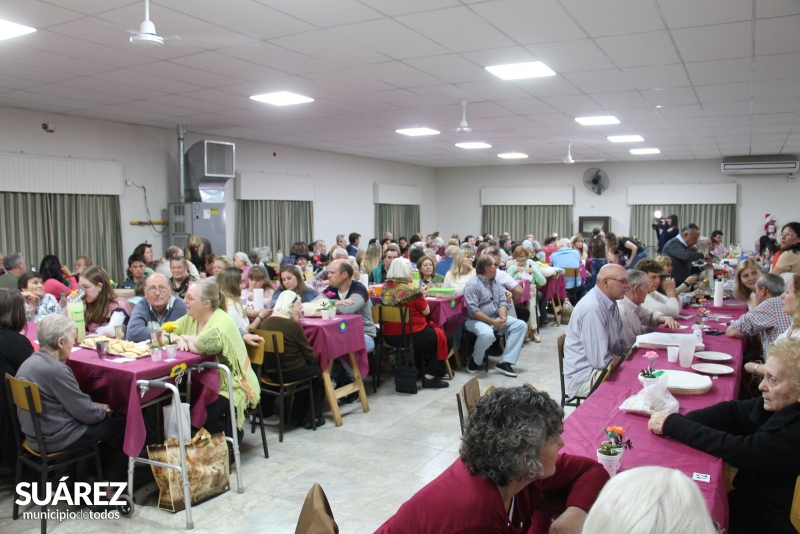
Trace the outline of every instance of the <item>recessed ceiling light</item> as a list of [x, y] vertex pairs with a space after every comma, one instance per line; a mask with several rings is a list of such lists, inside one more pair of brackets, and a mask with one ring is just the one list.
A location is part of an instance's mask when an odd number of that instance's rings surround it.
[[629, 151], [631, 154], [638, 155], [659, 154], [660, 150], [657, 148], [642, 148], [638, 149], [632, 149]]
[[502, 153], [498, 154], [498, 157], [505, 159], [523, 159], [528, 158], [528, 154], [513, 152], [509, 152], [511, 153]]
[[612, 142], [619, 143], [636, 142], [640, 142], [644, 141], [643, 137], [636, 135], [620, 135], [616, 136], [608, 136], [607, 139]]
[[34, 28], [19, 24], [2, 19], [0, 19], [0, 40], [4, 40], [38, 31]]
[[541, 77], [554, 76], [556, 73], [540, 61], [490, 66], [484, 67], [487, 71], [504, 80], [511, 80]]
[[655, 107], [656, 109], [660, 109], [664, 106], [660, 105], [656, 105]]
[[620, 124], [620, 121], [616, 117], [612, 116], [596, 116], [592, 117], [579, 117], [574, 120], [582, 125], [605, 125]]
[[417, 136], [436, 135], [441, 133], [436, 130], [430, 128], [424, 127], [414, 127], [416, 128], [397, 129], [396, 133], [409, 136]]
[[314, 99], [301, 95], [285, 91], [270, 93], [251, 96], [250, 98], [257, 101], [277, 106], [282, 106], [313, 102]]
[[491, 145], [484, 142], [463, 142], [461, 143], [456, 143], [455, 146], [460, 148], [467, 149], [472, 149], [491, 148]]

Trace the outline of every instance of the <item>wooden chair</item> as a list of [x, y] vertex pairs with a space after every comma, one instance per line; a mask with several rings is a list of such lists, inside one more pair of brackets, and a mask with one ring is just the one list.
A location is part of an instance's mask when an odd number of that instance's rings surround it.
[[[311, 413], [312, 430], [316, 431], [316, 415], [314, 411], [314, 401], [312, 380], [316, 377], [310, 377], [295, 381], [288, 382], [284, 381], [281, 361], [281, 357], [284, 351], [283, 333], [275, 331], [255, 330], [254, 333], [264, 338], [264, 343], [262, 364], [254, 367], [262, 387], [261, 393], [279, 398], [279, 442], [283, 441], [285, 413], [285, 400], [301, 391], [308, 390], [309, 398], [309, 409]], [[267, 363], [274, 363], [278, 377], [277, 382], [264, 373], [264, 368]], [[271, 362], [265, 362], [269, 354]]]
[[552, 276], [552, 280], [548, 280], [548, 284], [544, 288], [549, 295], [545, 294], [545, 298], [548, 302], [550, 304], [556, 325], [561, 326], [561, 318], [560, 314], [562, 309], [562, 302], [559, 296], [556, 284], [561, 275], [558, 272]]
[[324, 492], [319, 484], [315, 483], [307, 495], [300, 514], [296, 528], [295, 534], [338, 534], [339, 529], [334, 517], [331, 507]]
[[[412, 360], [419, 371], [420, 367], [415, 354], [411, 335], [406, 332], [407, 327], [410, 323], [410, 317], [409, 308], [402, 306], [395, 306], [381, 305], [378, 309], [378, 321], [382, 335], [382, 346], [400, 351], [398, 355], [398, 363], [400, 363], [400, 354], [406, 355], [410, 355]], [[400, 344], [396, 345], [388, 342], [385, 336], [385, 328], [383, 324], [387, 322], [396, 323], [400, 323]]]
[[797, 477], [796, 483], [795, 490], [792, 502], [790, 520], [792, 524], [799, 533], [800, 531], [800, 476]]
[[495, 386], [491, 385], [486, 388], [481, 395], [479, 383], [477, 377], [472, 377], [464, 384], [456, 394], [462, 436], [464, 433], [466, 420], [473, 410], [480, 397], [487, 394], [489, 391], [493, 390]]
[[567, 289], [568, 298], [573, 306], [577, 304], [577, 296], [578, 288], [582, 283], [580, 276], [580, 268], [564, 268], [564, 275], [565, 279], [573, 279], [574, 283], [574, 287], [571, 289]]
[[[22, 481], [22, 466], [27, 466], [39, 472], [41, 476], [39, 483], [40, 498], [44, 497], [45, 486], [50, 475], [60, 468], [71, 466], [94, 457], [97, 479], [102, 480], [102, 471], [98, 443], [78, 448], [59, 451], [48, 451], [45, 445], [39, 418], [42, 411], [42, 404], [38, 384], [18, 379], [6, 373], [5, 377], [7, 394], [15, 437], [18, 445], [18, 452], [14, 488]], [[16, 407], [30, 414], [35, 436], [38, 452], [32, 448], [28, 441], [22, 434]], [[47, 505], [42, 505], [41, 533], [46, 533], [47, 523]], [[12, 519], [18, 519], [20, 506], [14, 501], [12, 509]]]
[[[265, 458], [269, 458], [267, 440], [262, 412], [262, 400], [253, 408], [248, 408], [245, 413], [246, 417], [250, 417], [251, 423], [251, 433], [255, 433], [255, 425], [258, 424], [260, 429]], [[264, 347], [265, 343], [262, 341], [255, 347], [246, 344], [249, 359], [252, 366], [260, 368], [263, 364], [264, 356]]]
[[558, 355], [560, 376], [561, 394], [561, 407], [564, 408], [566, 406], [577, 408], [589, 396], [620, 366], [625, 357], [619, 358], [613, 358], [600, 376], [592, 383], [589, 394], [585, 397], [581, 397], [577, 396], [571, 397], [567, 394], [565, 385], [563, 359], [564, 361], [564, 347], [566, 334], [562, 334], [557, 340]]

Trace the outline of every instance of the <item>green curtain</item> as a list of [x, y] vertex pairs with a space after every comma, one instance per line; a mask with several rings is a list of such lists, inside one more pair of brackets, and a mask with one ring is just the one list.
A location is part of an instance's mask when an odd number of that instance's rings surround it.
[[93, 263], [106, 269], [112, 279], [121, 283], [126, 278], [123, 259], [119, 197], [114, 195], [84, 195], [37, 193], [0, 192], [0, 205], [2, 209], [2, 227], [0, 231], [0, 248], [4, 253], [21, 252], [31, 267], [38, 267], [42, 257], [48, 254], [55, 254], [65, 266], [71, 267], [76, 257], [84, 255], [90, 257]]
[[573, 235], [572, 205], [536, 205], [532, 206], [512, 205], [484, 205], [482, 212], [482, 233], [489, 233], [495, 236], [507, 231], [513, 239], [520, 239], [531, 232], [540, 241], [555, 231], [562, 236], [569, 236]]
[[641, 239], [641, 242], [654, 250], [657, 243], [655, 232], [651, 226], [655, 221], [653, 214], [655, 210], [661, 210], [663, 218], [673, 214], [677, 215], [680, 229], [690, 223], [696, 224], [700, 229], [702, 236], [710, 236], [714, 230], [720, 230], [723, 234], [726, 244], [731, 242], [736, 243], [738, 239], [735, 233], [736, 227], [736, 204], [686, 204], [684, 205], [631, 205], [630, 234]]
[[409, 238], [414, 234], [419, 231], [421, 227], [420, 220], [420, 209], [418, 205], [375, 204], [375, 236], [381, 239], [385, 231], [392, 232], [393, 236], [397, 239], [402, 236]]
[[240, 200], [237, 207], [238, 215], [238, 222], [237, 231], [238, 239], [237, 250], [248, 251], [254, 247], [269, 246], [273, 253], [273, 259], [278, 250], [282, 250], [284, 255], [288, 255], [292, 243], [300, 241], [310, 243], [313, 239], [313, 201], [257, 200]]

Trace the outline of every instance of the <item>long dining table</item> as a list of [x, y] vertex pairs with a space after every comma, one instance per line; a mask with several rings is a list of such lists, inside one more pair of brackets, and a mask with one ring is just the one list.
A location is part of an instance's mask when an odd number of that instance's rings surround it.
[[[165, 390], [152, 387], [142, 395], [137, 384], [137, 380], [155, 380], [170, 376], [175, 368], [184, 364], [189, 366], [216, 359], [213, 355], [207, 356], [184, 352], [176, 352], [176, 361], [168, 362], [164, 360], [153, 362], [149, 355], [130, 361], [113, 355], [107, 360], [101, 360], [95, 350], [76, 345], [66, 363], [73, 372], [82, 391], [88, 394], [94, 401], [108, 404], [113, 411], [127, 416], [123, 450], [129, 456], [138, 457], [146, 442], [147, 434], [141, 406], [163, 394]], [[192, 375], [191, 424], [197, 428], [202, 427], [206, 419], [206, 406], [219, 397], [219, 376], [217, 371], [206, 370]], [[34, 343], [37, 338], [37, 323], [28, 323], [26, 337]]]
[[[666, 349], [634, 348], [629, 359], [571, 414], [565, 419], [563, 437], [565, 445], [562, 451], [596, 459], [596, 450], [605, 437], [603, 429], [608, 426], [622, 426], [634, 447], [625, 452], [620, 467], [620, 471], [640, 466], [655, 465], [678, 469], [691, 478], [696, 474], [710, 476], [709, 480], [697, 482], [713, 518], [727, 529], [728, 523], [728, 506], [724, 465], [722, 460], [672, 439], [654, 435], [648, 429], [648, 417], [620, 411], [619, 407], [626, 399], [642, 389], [637, 376], [648, 363], [643, 357], [645, 352], [653, 350], [660, 356], [654, 363], [654, 369], [673, 369], [694, 372], [689, 368], [680, 367], [679, 362], [669, 363]], [[737, 397], [741, 376], [744, 343], [742, 339], [729, 338], [724, 335], [714, 336], [704, 333], [703, 342], [706, 351], [722, 352], [732, 356], [732, 360], [720, 362], [733, 368], [735, 372], [713, 379], [710, 391], [699, 395], [674, 395], [680, 404], [679, 413], [683, 414]], [[745, 306], [727, 305], [710, 309], [711, 316], [726, 315], [731, 317], [708, 322], [709, 327], [725, 331], [725, 323], [742, 315], [746, 310]], [[697, 320], [694, 308], [684, 308], [683, 315], [693, 314], [690, 319], [678, 319], [679, 324], [690, 327], [671, 333], [693, 335], [690, 326]], [[703, 362], [695, 356], [693, 364]], [[666, 331], [662, 325], [657, 331]]]

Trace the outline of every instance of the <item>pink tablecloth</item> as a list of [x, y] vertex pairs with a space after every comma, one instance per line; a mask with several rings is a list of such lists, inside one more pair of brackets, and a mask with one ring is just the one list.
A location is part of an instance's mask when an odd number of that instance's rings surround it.
[[[563, 437], [565, 444], [563, 451], [588, 457], [596, 458], [596, 450], [604, 436], [602, 430], [608, 425], [622, 426], [633, 443], [633, 449], [625, 452], [620, 470], [647, 465], [658, 465], [678, 469], [691, 478], [695, 472], [712, 475], [709, 483], [698, 482], [713, 518], [727, 528], [728, 520], [728, 507], [722, 460], [673, 440], [651, 434], [647, 427], [648, 418], [623, 412], [618, 409], [624, 400], [642, 389], [637, 377], [647, 362], [641, 357], [646, 349], [635, 349], [631, 360], [626, 362], [588, 399], [565, 420]], [[722, 376], [712, 382], [712, 389], [703, 395], [687, 396], [681, 395], [677, 396], [682, 414], [720, 402], [736, 398], [740, 381], [743, 351], [743, 340], [717, 336], [704, 335], [706, 350], [723, 352], [733, 356], [733, 361], [723, 363], [735, 369], [734, 375]], [[681, 369], [678, 363], [672, 364], [667, 361], [666, 350], [655, 350], [660, 356], [653, 366], [657, 369]], [[723, 313], [738, 318], [746, 309], [727, 307], [712, 309], [712, 313]], [[694, 322], [694, 318], [680, 322], [687, 325]], [[689, 330], [683, 330], [687, 335], [691, 335]], [[696, 357], [694, 363], [702, 362]]]
[[545, 285], [542, 289], [545, 301], [552, 300], [557, 295], [562, 301], [567, 298], [566, 287], [566, 278], [562, 275], [556, 274], [556, 275], [549, 277]]
[[[463, 295], [454, 295], [453, 297], [441, 298], [426, 297], [430, 310], [429, 318], [438, 326], [447, 333], [453, 333], [460, 325], [464, 323], [467, 317], [467, 313], [466, 306]], [[380, 296], [371, 296], [373, 305], [380, 305], [381, 301]]]
[[362, 376], [367, 376], [369, 372], [369, 365], [364, 337], [363, 318], [359, 315], [347, 315], [337, 314], [334, 320], [324, 320], [320, 318], [300, 318], [300, 323], [303, 327], [310, 343], [319, 357], [320, 368], [323, 372], [328, 368], [329, 362], [351, 352], [355, 353]]
[[[125, 363], [116, 363], [110, 360], [101, 360], [94, 350], [81, 348], [71, 354], [66, 363], [72, 370], [82, 390], [92, 397], [93, 401], [106, 403], [116, 412], [124, 414], [127, 418], [123, 451], [130, 456], [138, 456], [146, 443], [146, 430], [140, 405], [164, 393], [165, 389], [151, 388], [142, 398], [136, 385], [137, 380], [155, 380], [169, 375], [173, 367], [181, 363], [191, 365], [214, 360], [214, 356], [203, 356], [190, 353], [178, 352], [176, 362], [154, 362], [148, 357]], [[218, 373], [212, 370], [193, 374], [192, 409], [191, 414], [193, 427], [201, 427], [205, 422], [207, 405], [217, 399], [219, 390], [219, 380]], [[32, 340], [36, 339], [36, 323], [28, 323], [27, 337]], [[130, 402], [134, 398], [138, 402]]]
[[521, 305], [527, 302], [531, 299], [531, 290], [530, 285], [531, 285], [529, 280], [518, 280], [518, 284], [523, 285], [523, 292], [519, 299], [518, 299], [513, 302], [518, 305]]

